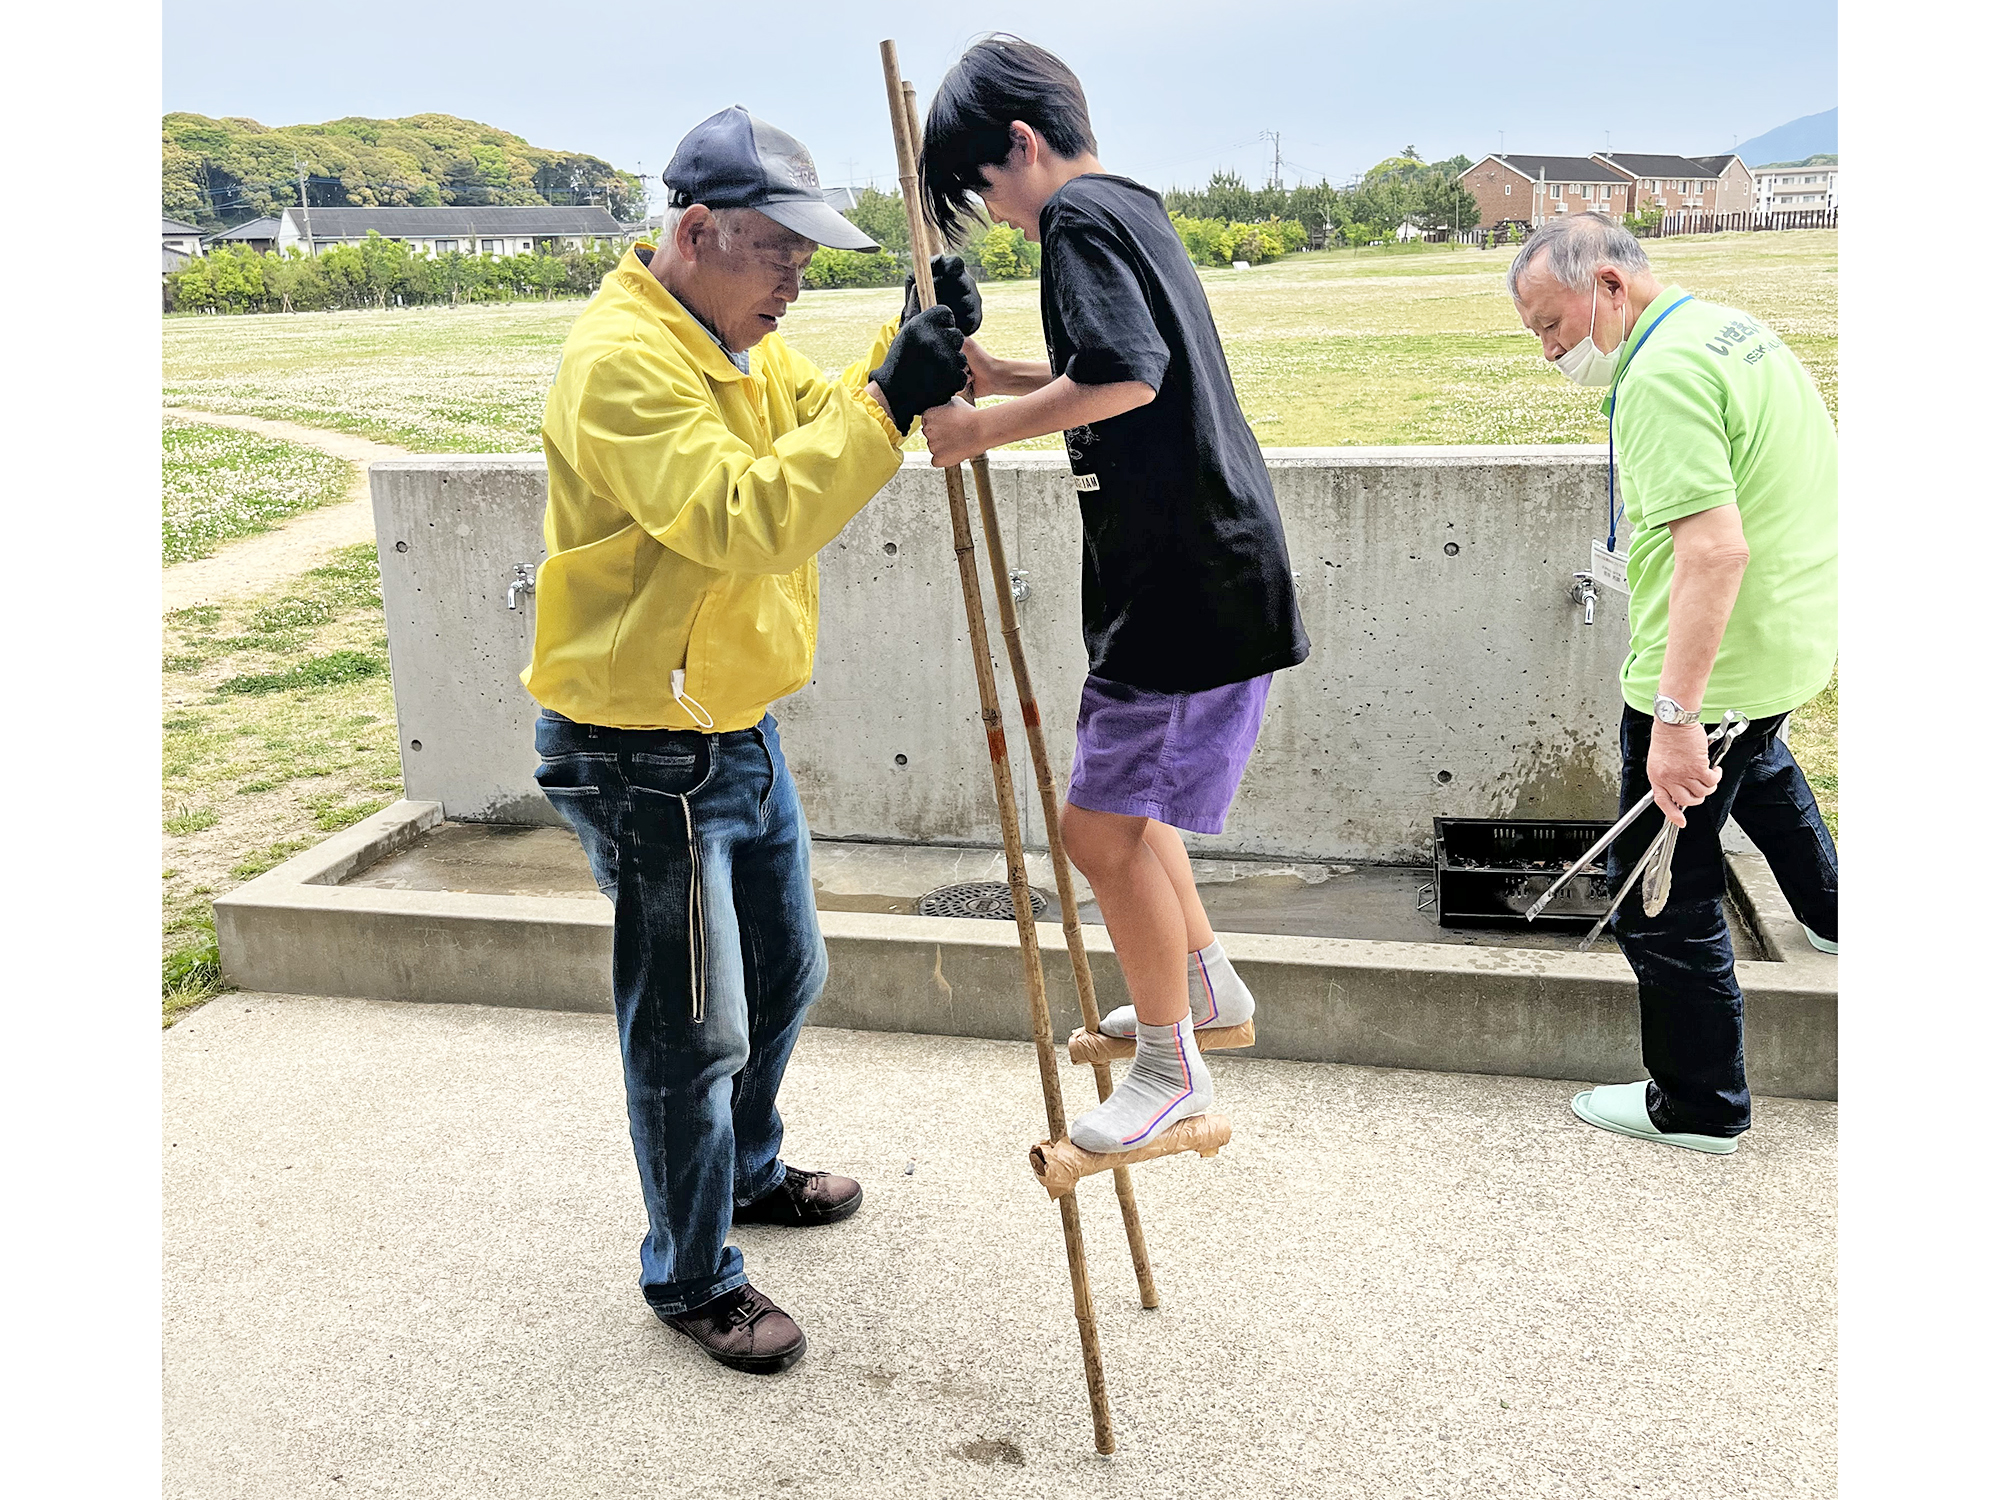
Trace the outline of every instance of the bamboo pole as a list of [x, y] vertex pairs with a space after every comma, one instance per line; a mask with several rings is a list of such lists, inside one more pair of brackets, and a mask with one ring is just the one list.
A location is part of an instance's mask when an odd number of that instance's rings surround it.
[[[1062, 923], [1085, 1031], [1096, 1032], [1100, 1021], [1070, 866], [1060, 833], [1060, 816], [1043, 725], [1021, 637], [1004, 542], [1000, 530], [987, 457], [983, 452], [971, 460], [1001, 634], [1006, 646], [1041, 803], [1060, 905]], [[1143, 1309], [1157, 1309], [1159, 1301], [1129, 1169], [1121, 1164], [1114, 1171], [1114, 1183]], [[904, 81], [905, 133], [914, 150], [922, 138], [914, 86]], [[1100, 1103], [1114, 1090], [1109, 1066], [1098, 1064], [1093, 1071]], [[913, 228], [912, 251], [928, 264], [929, 246], [928, 226]], [[922, 222], [913, 206], [910, 216], [913, 226]]]
[[[978, 686], [1018, 932], [1038, 1065], [1052, 1143], [1066, 1140], [1066, 1121], [1013, 785], [986, 625], [961, 468], [945, 469], [947, 496], [976, 681]], [[1115, 1444], [1078, 1209], [1072, 1189], [1058, 1198], [1097, 1451], [1109, 1455]], [[915, 147], [893, 39], [881, 42], [880, 48], [905, 205], [910, 224], [915, 282], [921, 307], [933, 306], [935, 299], [917, 194]]]

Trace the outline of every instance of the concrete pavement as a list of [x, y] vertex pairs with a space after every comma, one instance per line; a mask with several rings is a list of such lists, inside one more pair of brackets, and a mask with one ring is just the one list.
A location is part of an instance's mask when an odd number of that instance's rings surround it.
[[[970, 1496], [1694, 1497], [1834, 1494], [1834, 1105], [1760, 1099], [1756, 1127], [1735, 1157], [1706, 1158], [1591, 1131], [1569, 1116], [1564, 1083], [1211, 1057], [1236, 1138], [1217, 1160], [1150, 1163], [1134, 1173], [1166, 1307], [1140, 1312], [1107, 1178], [1080, 1191], [1120, 1448], [1110, 1460], [1094, 1455], [1056, 1215], [1024, 1164], [1042, 1115], [1030, 1049], [1019, 1043], [808, 1029], [785, 1087], [788, 1160], [860, 1176], [869, 1196], [855, 1220], [820, 1230], [739, 1232], [754, 1281], [802, 1320], [813, 1346], [794, 1372], [761, 1380], [716, 1368], [649, 1315], [635, 1289], [639, 1213], [610, 1017], [532, 1011], [227, 994], [166, 1032], [166, 1496], [293, 1497]], [[1073, 1113], [1087, 1105], [1088, 1072], [1064, 1068]]]

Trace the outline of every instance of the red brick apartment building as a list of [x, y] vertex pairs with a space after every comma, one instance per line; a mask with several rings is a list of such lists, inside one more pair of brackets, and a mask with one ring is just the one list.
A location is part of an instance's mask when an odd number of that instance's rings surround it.
[[1733, 154], [1693, 158], [1670, 155], [1647, 155], [1616, 153], [1595, 157], [1628, 173], [1634, 183], [1634, 200], [1638, 205], [1654, 199], [1669, 213], [1684, 211], [1704, 214], [1750, 212], [1756, 208], [1755, 185], [1748, 167]]
[[1613, 154], [1581, 157], [1490, 154], [1462, 173], [1459, 180], [1480, 206], [1482, 228], [1512, 221], [1536, 228], [1550, 218], [1570, 213], [1600, 212], [1617, 218], [1651, 199], [1670, 212], [1731, 213], [1755, 210], [1755, 186], [1748, 168], [1734, 154], [1693, 159], [1666, 155]]
[[1569, 213], [1600, 212], [1616, 217], [1631, 211], [1631, 174], [1594, 158], [1493, 153], [1466, 170], [1458, 179], [1480, 206], [1482, 228], [1512, 221], [1538, 228], [1546, 219]]
[[1747, 165], [1736, 154], [1690, 158], [1695, 164], [1710, 172], [1716, 182], [1716, 213], [1755, 212], [1757, 195], [1754, 177]]

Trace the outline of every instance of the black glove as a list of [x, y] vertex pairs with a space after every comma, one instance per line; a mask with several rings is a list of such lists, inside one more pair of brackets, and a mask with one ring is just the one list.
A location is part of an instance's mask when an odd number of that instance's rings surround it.
[[880, 387], [897, 430], [907, 432], [913, 419], [922, 412], [944, 404], [965, 388], [971, 378], [962, 350], [964, 339], [949, 307], [941, 305], [923, 310], [904, 322], [880, 366], [870, 373], [870, 379]]
[[[951, 309], [960, 332], [969, 337], [978, 330], [982, 319], [982, 301], [976, 285], [962, 258], [956, 255], [935, 255], [930, 259], [937, 304]], [[906, 276], [902, 320], [907, 324], [919, 311], [914, 274]]]

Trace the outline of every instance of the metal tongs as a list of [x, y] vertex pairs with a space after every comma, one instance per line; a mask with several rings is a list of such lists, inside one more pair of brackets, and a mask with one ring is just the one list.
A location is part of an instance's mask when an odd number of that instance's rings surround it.
[[[1643, 879], [1642, 906], [1647, 916], [1656, 916], [1664, 908], [1671, 885], [1671, 863], [1680, 827], [1663, 819], [1663, 826], [1614, 897], [1607, 910], [1582, 941], [1579, 951], [1588, 951], [1636, 883]], [[1529, 922], [1542, 913], [1559, 891], [1614, 842], [1654, 801], [1650, 791], [1624, 813], [1602, 837], [1545, 890], [1525, 914]], [[1745, 716], [1730, 710], [1708, 736], [1710, 767], [1718, 766], [1749, 721]]]

